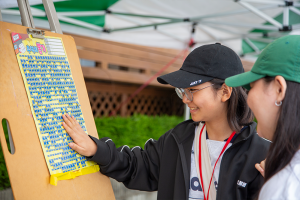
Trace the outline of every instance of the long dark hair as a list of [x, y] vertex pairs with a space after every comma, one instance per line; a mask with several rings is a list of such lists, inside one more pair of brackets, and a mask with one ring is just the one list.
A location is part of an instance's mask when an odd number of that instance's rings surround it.
[[[267, 155], [265, 169], [265, 182], [271, 178], [275, 174], [288, 165], [295, 154], [299, 149], [300, 145], [300, 122], [299, 124], [300, 116], [300, 94], [299, 96], [300, 88], [300, 84], [295, 82], [290, 81], [286, 81], [287, 87], [285, 97], [280, 108], [278, 121], [275, 132], [273, 136], [272, 141], [273, 142], [270, 146], [269, 151]], [[263, 79], [265, 79], [266, 83], [270, 83], [275, 77], [267, 77]]]
[[[227, 114], [227, 118], [230, 128], [236, 131], [236, 132], [240, 132], [242, 126], [248, 125], [252, 122], [254, 117], [252, 112], [247, 103], [247, 94], [245, 89], [241, 87], [234, 87], [233, 89], [232, 87], [232, 92], [231, 96], [228, 101]], [[210, 81], [213, 85], [213, 87], [216, 91], [220, 89], [224, 83], [224, 80], [218, 79], [214, 79]]]

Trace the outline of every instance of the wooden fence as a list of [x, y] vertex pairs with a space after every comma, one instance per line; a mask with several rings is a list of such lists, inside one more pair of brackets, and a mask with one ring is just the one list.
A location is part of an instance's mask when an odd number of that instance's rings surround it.
[[[115, 42], [91, 38], [75, 35], [71, 35], [75, 40], [79, 56], [82, 59], [94, 61], [94, 67], [81, 66], [84, 75], [93, 113], [95, 117], [107, 116], [128, 98], [131, 94], [160, 70], [182, 51], [181, 50], [167, 49], [135, 45]], [[121, 107], [117, 112], [118, 115], [127, 116], [136, 113], [151, 115], [159, 115], [163, 114], [172, 115], [183, 115], [183, 103], [176, 95], [173, 87], [167, 85], [163, 85], [157, 82], [156, 77], [146, 88], [135, 97]], [[186, 55], [181, 55], [178, 59], [165, 70], [162, 74], [169, 73], [178, 70], [181, 66]], [[252, 62], [243, 61], [244, 66], [246, 71], [250, 70], [253, 64]]]
[[[180, 50], [166, 49], [134, 45], [89, 38], [80, 36], [72, 35], [76, 43], [79, 56], [81, 59], [90, 60], [95, 62], [95, 67], [82, 66], [83, 74], [85, 78], [88, 92], [93, 113], [95, 117], [107, 116], [121, 104], [122, 106], [116, 113], [117, 115], [126, 116], [136, 113], [151, 115], [159, 115], [163, 114], [172, 115], [183, 115], [183, 106], [182, 102], [177, 96], [173, 88], [167, 85], [163, 85], [158, 83], [155, 78], [149, 85], [128, 102], [122, 104], [136, 90], [181, 52]], [[182, 55], [161, 74], [165, 74], [180, 69], [185, 55]]]

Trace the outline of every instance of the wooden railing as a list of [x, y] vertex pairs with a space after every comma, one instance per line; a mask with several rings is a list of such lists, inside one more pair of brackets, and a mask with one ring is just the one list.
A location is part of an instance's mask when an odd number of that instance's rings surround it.
[[[82, 66], [83, 75], [84, 75], [93, 113], [95, 117], [107, 116], [128, 98], [137, 88], [143, 84], [181, 52], [182, 50], [167, 49], [134, 45], [91, 38], [75, 35], [71, 35], [74, 39], [76, 44], [79, 56], [82, 59], [95, 61], [96, 67], [88, 67]], [[131, 115], [134, 113], [138, 113], [150, 115], [170, 114], [183, 115], [183, 105], [181, 101], [175, 93], [174, 88], [168, 85], [163, 85], [157, 82], [156, 77], [146, 88], [135, 97], [120, 108], [117, 112], [118, 115], [125, 116]], [[180, 69], [186, 55], [182, 55], [161, 74], [169, 73]], [[246, 71], [250, 70], [253, 64], [252, 62], [242, 61]]]
[[[181, 52], [180, 50], [166, 49], [134, 45], [89, 38], [80, 36], [72, 35], [75, 40], [77, 46], [79, 57], [83, 59], [92, 60], [96, 62], [96, 68], [83, 68], [84, 76], [87, 78], [135, 84], [143, 84], [157, 72], [173, 59], [177, 54]], [[161, 74], [164, 74], [177, 70], [182, 66], [184, 56], [182, 56], [177, 60]], [[152, 86], [166, 87], [156, 82], [156, 79], [149, 84]], [[114, 67], [117, 66], [117, 69]]]

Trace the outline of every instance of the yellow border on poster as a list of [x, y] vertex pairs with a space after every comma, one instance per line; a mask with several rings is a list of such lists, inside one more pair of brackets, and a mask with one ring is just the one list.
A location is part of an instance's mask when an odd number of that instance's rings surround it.
[[100, 169], [101, 168], [97, 165], [94, 165], [89, 167], [83, 168], [77, 171], [72, 171], [64, 173], [62, 173], [51, 175], [50, 180], [50, 184], [56, 186], [57, 186], [58, 179], [59, 180], [64, 180], [73, 179], [77, 177], [78, 176], [88, 174], [94, 173], [99, 171]]

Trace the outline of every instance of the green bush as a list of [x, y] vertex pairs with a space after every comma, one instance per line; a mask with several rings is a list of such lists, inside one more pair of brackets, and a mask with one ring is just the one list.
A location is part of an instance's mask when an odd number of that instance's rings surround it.
[[[1, 142], [0, 144], [0, 190], [2, 190], [10, 187], [10, 183], [6, 166], [2, 149]], [[1, 129], [3, 127], [4, 132], [7, 133], [7, 129], [6, 120], [3, 119], [2, 122], [2, 127], [0, 126]], [[5, 134], [6, 142], [7, 142], [9, 151], [10, 151], [9, 140], [8, 136], [9, 135]]]
[[113, 140], [117, 147], [124, 145], [128, 145], [130, 147], [139, 146], [144, 147], [145, 142], [150, 138], [157, 139], [163, 134], [170, 129], [174, 127], [178, 124], [183, 121], [183, 117], [173, 116], [153, 116], [139, 115], [135, 115], [130, 117], [118, 117], [120, 116], [114, 117], [96, 118], [95, 121], [99, 138], [105, 137], [109, 137]]
[[[151, 116], [139, 115], [135, 115], [130, 117], [118, 117], [120, 116], [113, 117], [95, 118], [95, 121], [99, 137], [99, 138], [106, 137], [110, 137], [115, 143], [117, 147], [123, 145], [127, 145], [130, 147], [139, 146], [144, 147], [144, 143], [150, 138], [157, 139], [163, 134], [170, 129], [174, 127], [183, 120], [183, 117], [173, 116]], [[0, 143], [0, 190], [10, 187], [10, 183], [1, 146]], [[5, 120], [1, 122], [5, 132], [7, 131]], [[6, 138], [8, 144], [9, 144], [7, 136]]]

